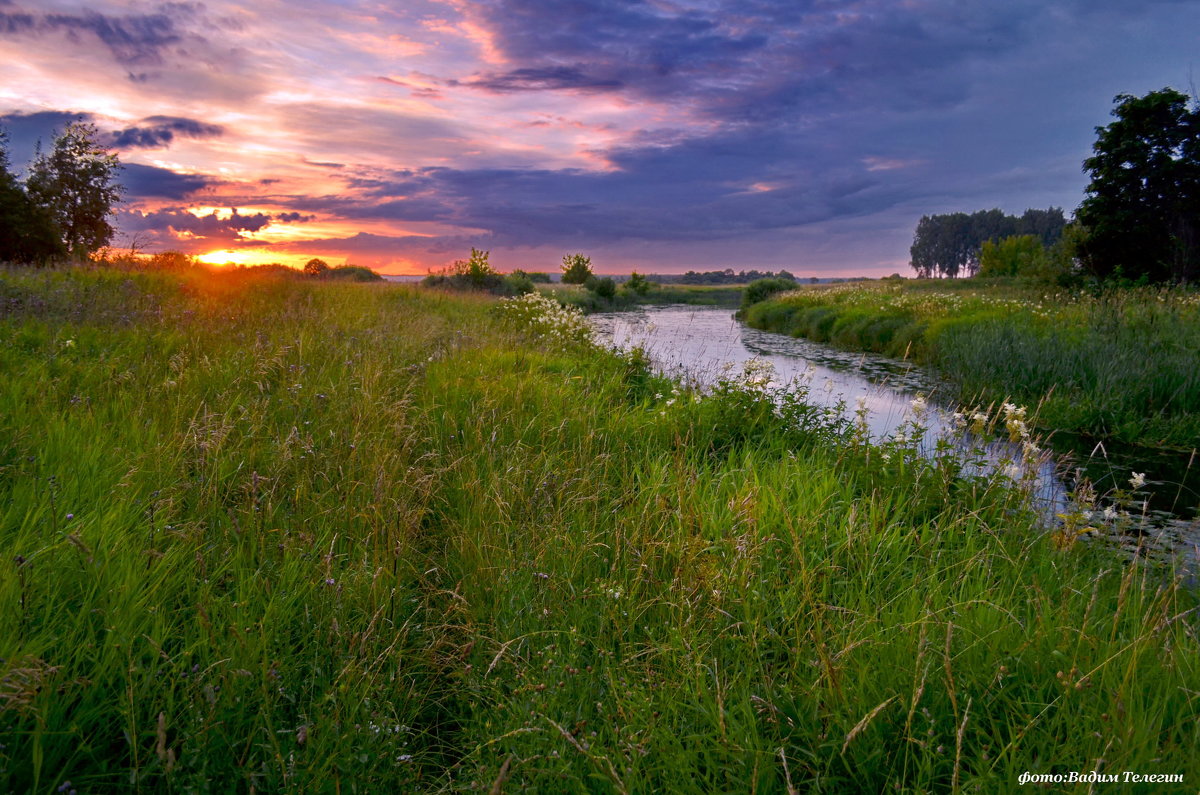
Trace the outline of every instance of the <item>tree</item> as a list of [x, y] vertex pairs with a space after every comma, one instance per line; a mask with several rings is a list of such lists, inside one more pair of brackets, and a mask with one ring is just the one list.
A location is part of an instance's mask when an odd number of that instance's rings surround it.
[[562, 282], [566, 284], [584, 284], [592, 274], [590, 258], [580, 253], [564, 255], [562, 262]]
[[0, 262], [12, 262], [30, 264], [42, 264], [65, 255], [65, 250], [59, 239], [58, 231], [49, 215], [30, 200], [20, 183], [10, 171], [6, 134], [0, 129]]
[[1097, 127], [1093, 154], [1082, 166], [1092, 179], [1076, 215], [1086, 234], [1078, 254], [1085, 267], [1098, 278], [1143, 276], [1152, 281], [1188, 281], [1200, 278], [1200, 107], [1189, 108], [1188, 96], [1166, 87], [1139, 98], [1128, 94], [1117, 95], [1112, 114], [1117, 120], [1104, 127]]
[[76, 122], [71, 124], [56, 138], [50, 154], [39, 154], [32, 163], [26, 185], [29, 198], [52, 218], [58, 230], [61, 241], [72, 257], [80, 259], [109, 244], [115, 231], [109, 220], [123, 190], [115, 180], [120, 164], [116, 155], [111, 153], [97, 142], [98, 132], [94, 125]]
[[330, 269], [329, 265], [323, 260], [319, 258], [311, 258], [305, 265], [303, 269], [304, 274], [311, 277], [319, 278], [327, 273]]

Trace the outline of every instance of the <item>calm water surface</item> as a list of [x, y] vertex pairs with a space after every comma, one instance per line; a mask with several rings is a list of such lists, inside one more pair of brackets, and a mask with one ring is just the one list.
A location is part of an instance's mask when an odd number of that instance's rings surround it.
[[[623, 349], [642, 346], [660, 371], [705, 387], [755, 358], [772, 365], [778, 384], [794, 383], [808, 390], [808, 402], [844, 411], [851, 419], [861, 403], [865, 405], [870, 433], [876, 441], [890, 436], [915, 419], [927, 428], [923, 449], [931, 451], [939, 438], [951, 440], [961, 449], [983, 447], [992, 470], [1022, 459], [1021, 447], [1002, 439], [963, 439], [963, 433], [955, 428], [953, 404], [940, 402], [940, 395], [951, 391], [927, 370], [904, 362], [869, 354], [843, 352], [806, 340], [750, 328], [737, 321], [728, 307], [664, 306], [629, 312], [593, 314], [591, 319], [601, 342]], [[1153, 527], [1148, 529], [1158, 544], [1168, 544], [1194, 561], [1200, 560], [1200, 526], [1189, 509], [1200, 502], [1186, 478], [1193, 473], [1186, 460], [1177, 455], [1099, 449], [1093, 457], [1091, 446], [1066, 436], [1051, 440], [1059, 443], [1059, 455], [1046, 457], [1037, 467], [1033, 497], [1049, 524], [1067, 506], [1071, 487], [1064, 473], [1079, 467], [1101, 490], [1125, 483], [1131, 471], [1148, 472], [1147, 479], [1156, 485]], [[920, 395], [927, 397], [927, 408], [917, 416], [912, 403]]]

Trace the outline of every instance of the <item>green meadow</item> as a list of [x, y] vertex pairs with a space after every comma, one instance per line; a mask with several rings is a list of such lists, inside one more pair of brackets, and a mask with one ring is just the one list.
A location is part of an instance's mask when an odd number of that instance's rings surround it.
[[1133, 444], [1189, 450], [1200, 447], [1200, 295], [1194, 289], [1159, 287], [1109, 289], [1098, 292], [1071, 291], [1015, 280], [894, 280], [808, 288], [778, 294], [744, 309], [741, 316], [750, 326], [811, 339], [847, 349], [877, 352], [930, 364], [951, 381], [957, 392], [953, 397], [965, 403], [1013, 402], [1028, 406], [1042, 429], [1071, 431]]
[[[775, 392], [753, 372], [697, 394], [652, 374], [644, 357], [595, 348], [578, 313], [535, 296], [505, 302], [402, 285], [340, 283], [209, 273], [203, 270], [0, 269], [0, 792], [995, 792], [1015, 790], [1022, 772], [1178, 774], [1191, 790], [1200, 782], [1200, 661], [1196, 590], [1166, 564], [1128, 561], [1080, 530], [1043, 531], [1012, 481], [966, 476], [954, 457], [921, 458], [912, 442], [868, 443], [858, 426]], [[1168, 302], [1135, 331], [1155, 341], [1158, 327], [1196, 310]], [[973, 333], [1023, 341], [999, 313]], [[911, 334], [914, 349], [961, 334], [948, 319], [939, 335]], [[1103, 313], [1077, 301], [1063, 310], [1100, 321]], [[1054, 326], [1022, 324], [1031, 341]]]

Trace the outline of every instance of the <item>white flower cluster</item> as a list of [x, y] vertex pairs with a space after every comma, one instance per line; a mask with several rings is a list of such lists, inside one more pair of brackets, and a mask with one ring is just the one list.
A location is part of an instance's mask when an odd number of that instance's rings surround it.
[[506, 319], [539, 335], [561, 343], [584, 343], [592, 341], [592, 327], [578, 307], [561, 305], [555, 300], [534, 292], [500, 301], [498, 312]]
[[1002, 408], [1006, 428], [1012, 441], [1028, 440], [1030, 435], [1028, 427], [1025, 421], [1026, 407], [1019, 407], [1011, 403], [1005, 403]]

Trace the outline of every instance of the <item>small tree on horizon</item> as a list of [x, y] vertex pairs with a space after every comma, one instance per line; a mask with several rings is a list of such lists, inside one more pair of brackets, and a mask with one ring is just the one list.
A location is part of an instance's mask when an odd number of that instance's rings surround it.
[[566, 284], [585, 284], [592, 275], [590, 258], [580, 253], [565, 255], [562, 260], [562, 282]]
[[319, 258], [312, 258], [304, 266], [303, 271], [307, 276], [316, 277], [320, 277], [330, 270], [330, 266], [323, 260]]

